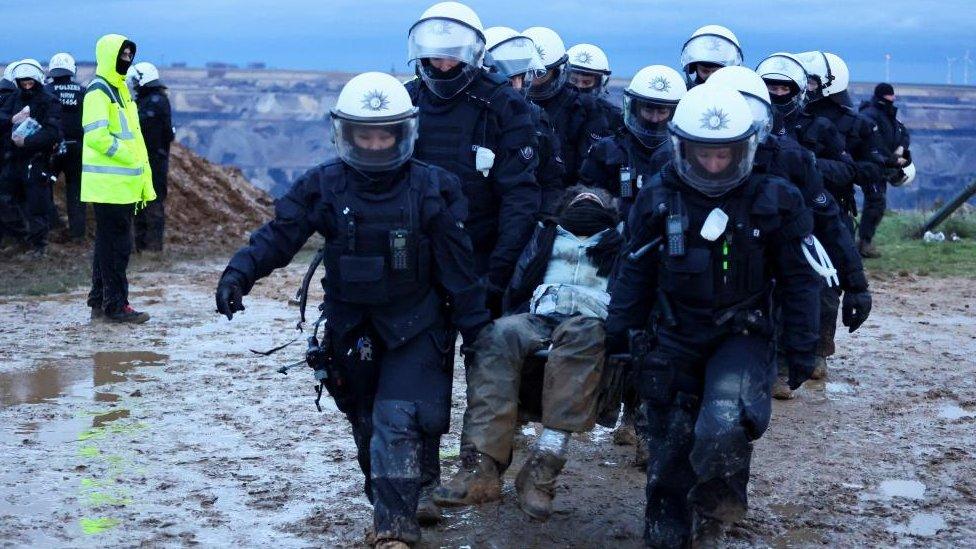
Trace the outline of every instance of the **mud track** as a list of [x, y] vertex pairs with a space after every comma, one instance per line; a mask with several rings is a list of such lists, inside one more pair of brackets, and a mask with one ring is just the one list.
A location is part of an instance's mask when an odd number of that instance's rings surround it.
[[[318, 414], [312, 403], [312, 377], [301, 368], [283, 377], [272, 366], [300, 359], [301, 342], [280, 353], [277, 360], [255, 356], [248, 350], [274, 347], [292, 337], [296, 311], [287, 305], [304, 268], [296, 265], [262, 282], [246, 303], [248, 310], [230, 323], [213, 313], [212, 288], [222, 267], [216, 262], [181, 265], [156, 274], [140, 273], [132, 279], [133, 303], [155, 317], [143, 327], [90, 325], [82, 291], [39, 298], [0, 298], [0, 448], [5, 462], [0, 474], [0, 545], [77, 547], [173, 545], [311, 547], [360, 545], [371, 518], [347, 425], [330, 403]], [[803, 388], [795, 401], [776, 403], [771, 429], [757, 445], [749, 516], [729, 533], [732, 546], [972, 546], [976, 533], [976, 280], [894, 278], [874, 281], [875, 313], [860, 333], [841, 337], [829, 380]], [[571, 461], [558, 484], [555, 516], [546, 524], [532, 523], [516, 508], [512, 483], [520, 458], [507, 474], [504, 501], [479, 508], [448, 511], [444, 525], [424, 531], [425, 545], [455, 547], [640, 546], [644, 474], [629, 466], [633, 448], [614, 446], [606, 429], [574, 440]], [[463, 406], [463, 375], [457, 368], [452, 431], [442, 445], [446, 475], [452, 473]]]

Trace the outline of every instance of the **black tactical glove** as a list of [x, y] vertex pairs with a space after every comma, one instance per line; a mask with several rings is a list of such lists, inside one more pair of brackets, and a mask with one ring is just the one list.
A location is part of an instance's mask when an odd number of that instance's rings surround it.
[[215, 296], [216, 302], [217, 312], [226, 316], [230, 321], [236, 312], [244, 311], [245, 308], [242, 303], [243, 293], [242, 284], [239, 280], [235, 271], [228, 270], [223, 274], [217, 288]]
[[605, 337], [605, 352], [607, 356], [629, 353], [629, 341], [626, 333], [607, 333]]
[[788, 353], [786, 358], [788, 369], [788, 385], [791, 390], [796, 390], [806, 381], [810, 379], [815, 368], [814, 361], [814, 356], [811, 354], [806, 354]]
[[869, 291], [866, 290], [858, 292], [845, 292], [843, 297], [842, 310], [842, 323], [849, 328], [849, 334], [855, 331], [868, 319], [872, 306], [872, 298]]

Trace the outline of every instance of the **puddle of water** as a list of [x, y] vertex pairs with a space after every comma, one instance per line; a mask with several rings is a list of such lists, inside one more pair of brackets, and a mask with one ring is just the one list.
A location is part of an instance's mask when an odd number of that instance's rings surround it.
[[923, 499], [926, 488], [924, 484], [915, 480], [898, 480], [890, 479], [882, 482], [879, 487], [879, 492], [882, 497], [886, 499], [890, 499], [896, 497], [900, 497], [908, 499]]
[[97, 352], [89, 361], [72, 359], [47, 362], [35, 369], [0, 373], [0, 408], [20, 404], [33, 404], [60, 397], [71, 396], [93, 399], [100, 402], [112, 402], [118, 400], [118, 396], [111, 393], [94, 391], [96, 387], [112, 383], [125, 381], [133, 376], [128, 374], [130, 370], [143, 366], [157, 366], [165, 364], [169, 356], [156, 353], [143, 351], [132, 352]]
[[907, 534], [922, 537], [928, 537], [935, 536], [939, 531], [947, 528], [947, 524], [941, 515], [932, 513], [918, 513], [913, 516], [907, 525], [899, 525], [889, 528], [889, 532]]
[[941, 407], [939, 411], [938, 418], [953, 420], [972, 417], [976, 417], [976, 412], [970, 412], [956, 404], [949, 404]]

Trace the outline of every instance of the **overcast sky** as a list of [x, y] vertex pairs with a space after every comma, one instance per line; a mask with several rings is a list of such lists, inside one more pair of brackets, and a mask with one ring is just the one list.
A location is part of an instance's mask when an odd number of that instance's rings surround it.
[[[560, 33], [568, 46], [581, 42], [592, 42], [606, 49], [615, 75], [629, 76], [642, 66], [658, 63], [676, 65], [681, 45], [694, 29], [704, 24], [724, 24], [739, 36], [749, 67], [773, 51], [802, 51], [818, 49], [836, 52], [848, 61], [855, 80], [876, 81], [884, 77], [884, 53], [891, 53], [891, 79], [896, 82], [945, 83], [948, 57], [962, 57], [968, 47], [976, 60], [976, 2], [972, 0], [945, 0], [930, 3], [913, 0], [780, 0], [776, 1], [576, 0], [476, 0], [467, 3], [478, 12], [485, 26], [504, 25], [522, 29], [535, 25], [550, 26]], [[406, 34], [413, 21], [433, 2], [405, 0], [295, 0], [291, 1], [245, 0], [0, 0], [0, 61], [32, 56], [45, 63], [57, 51], [69, 51], [80, 60], [93, 58], [94, 43], [102, 33], [116, 32], [128, 35], [138, 44], [138, 59], [167, 64], [179, 60], [197, 66], [207, 61], [249, 62], [258, 60], [279, 68], [363, 71], [396, 69], [406, 71]], [[954, 82], [962, 82], [962, 61], [955, 63]], [[969, 81], [976, 81], [975, 66]]]

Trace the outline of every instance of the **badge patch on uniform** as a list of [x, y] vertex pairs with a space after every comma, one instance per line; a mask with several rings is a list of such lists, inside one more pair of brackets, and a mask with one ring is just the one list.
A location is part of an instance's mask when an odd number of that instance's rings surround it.
[[359, 355], [359, 360], [363, 362], [373, 362], [373, 347], [371, 339], [369, 336], [363, 336], [358, 340], [356, 345]]
[[752, 232], [753, 236], [753, 237], [758, 238], [760, 237], [760, 231], [758, 228], [754, 228]]
[[601, 140], [603, 136], [600, 135], [595, 133], [591, 133], [590, 136], [591, 139], [595, 141], [597, 141]]
[[823, 206], [827, 204], [827, 198], [825, 194], [826, 193], [821, 193], [814, 199], [814, 203], [818, 205]]
[[534, 148], [530, 146], [526, 146], [520, 149], [520, 154], [524, 160], [529, 161], [534, 157]]
[[803, 242], [808, 246], [813, 246], [814, 244], [814, 238], [812, 235], [808, 235], [804, 238]]

